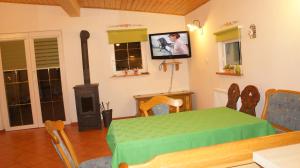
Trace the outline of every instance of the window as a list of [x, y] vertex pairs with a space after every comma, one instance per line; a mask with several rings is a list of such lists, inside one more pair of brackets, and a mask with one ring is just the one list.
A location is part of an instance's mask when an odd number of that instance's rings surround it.
[[41, 111], [42, 113], [42, 119], [44, 123], [47, 120], [61, 120], [66, 121], [63, 97], [61, 81], [60, 68], [58, 42], [57, 38], [35, 38], [33, 41], [35, 53], [35, 57], [37, 72], [37, 78], [39, 90]]
[[234, 69], [235, 66], [238, 65], [242, 65], [241, 48], [241, 44], [239, 40], [232, 40], [230, 41], [218, 42], [219, 54], [218, 53], [220, 61], [219, 64], [219, 69], [221, 72], [225, 69], [223, 68], [230, 68], [230, 67]]
[[225, 65], [241, 65], [240, 48], [240, 42], [238, 41], [235, 41], [231, 42], [226, 42], [223, 44], [224, 50], [224, 56], [225, 56], [224, 60], [226, 60], [225, 63]]
[[114, 55], [112, 55], [112, 62], [113, 76], [132, 76], [148, 74], [147, 69], [146, 58], [146, 49], [145, 42], [148, 41], [147, 28], [127, 29], [123, 29], [121, 28], [116, 30], [108, 30], [108, 38], [109, 44], [113, 44], [114, 50]]
[[214, 33], [216, 37], [216, 41], [218, 45], [219, 65], [219, 71], [222, 72], [226, 71], [228, 74], [228, 72], [241, 75], [240, 74], [241, 70], [242, 59], [241, 50], [241, 26], [233, 24], [223, 28]]
[[131, 42], [127, 43], [120, 43], [114, 44], [115, 58], [115, 70], [118, 71], [130, 70], [137, 69], [143, 69], [143, 63], [141, 46], [141, 42]]

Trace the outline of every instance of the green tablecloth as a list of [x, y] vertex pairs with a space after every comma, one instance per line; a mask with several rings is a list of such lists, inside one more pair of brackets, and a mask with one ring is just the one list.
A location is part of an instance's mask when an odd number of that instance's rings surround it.
[[187, 149], [233, 141], [272, 134], [275, 132], [271, 125], [267, 121], [227, 108], [215, 108], [213, 109], [209, 109], [186, 112], [182, 112], [159, 116], [144, 117], [122, 120], [116, 120], [111, 123], [106, 139], [113, 154], [112, 161], [112, 167], [117, 168], [121, 162], [125, 162], [129, 164], [136, 164], [148, 161], [160, 154], [178, 151]]

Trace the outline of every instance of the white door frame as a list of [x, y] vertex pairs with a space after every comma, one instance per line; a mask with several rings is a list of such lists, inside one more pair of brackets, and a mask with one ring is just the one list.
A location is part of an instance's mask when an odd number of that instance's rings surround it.
[[0, 57], [0, 86], [0, 104], [1, 108], [2, 120], [3, 121], [5, 130], [9, 131], [16, 130], [34, 128], [38, 127], [38, 121], [36, 107], [32, 102], [36, 102], [35, 99], [33, 92], [34, 88], [32, 78], [31, 68], [30, 53], [29, 46], [28, 33], [18, 33], [16, 34], [0, 34], [0, 41], [9, 41], [24, 40], [25, 50], [26, 61], [27, 69], [28, 81], [30, 97], [31, 107], [33, 120], [33, 124], [29, 125], [19, 126], [15, 126], [11, 127], [9, 122], [8, 109], [7, 103], [5, 86], [3, 73], [2, 58], [0, 54]]
[[2, 122], [6, 131], [34, 128], [40, 127], [44, 127], [44, 124], [42, 120], [42, 116], [40, 102], [38, 82], [37, 77], [35, 60], [34, 43], [34, 39], [41, 38], [57, 38], [58, 46], [61, 81], [63, 97], [65, 116], [66, 121], [63, 123], [67, 124], [71, 124], [71, 115], [70, 111], [69, 106], [67, 87], [67, 80], [65, 68], [65, 63], [63, 54], [62, 39], [61, 31], [57, 30], [52, 31], [48, 31], [34, 32], [24, 33], [4, 34], [0, 34], [0, 41], [5, 41], [24, 40], [27, 66], [28, 78], [30, 93], [31, 104], [33, 119], [33, 125], [17, 126], [11, 127], [9, 123], [8, 109], [7, 104], [4, 82], [3, 70], [1, 56], [1, 51], [0, 54], [0, 106]]

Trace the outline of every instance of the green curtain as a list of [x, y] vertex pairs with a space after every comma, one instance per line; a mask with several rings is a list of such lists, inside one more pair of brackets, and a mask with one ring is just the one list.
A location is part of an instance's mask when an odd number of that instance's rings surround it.
[[25, 69], [27, 68], [26, 64], [26, 60], [25, 47], [24, 40], [18, 40], [16, 41], [10, 41], [0, 42], [0, 46], [1, 52], [2, 62], [3, 70], [10, 70], [21, 69]]
[[240, 37], [240, 30], [238, 26], [234, 26], [236, 27], [233, 27], [219, 31], [213, 34], [216, 35], [216, 41], [218, 42], [222, 42], [232, 40], [239, 39]]
[[59, 57], [57, 39], [55, 38], [45, 38], [41, 39], [34, 39], [34, 45], [36, 60], [36, 67], [39, 68], [60, 67], [59, 66]]
[[108, 31], [109, 44], [124, 43], [132, 42], [136, 42], [147, 41], [148, 40], [147, 35], [147, 29], [145, 28], [141, 28], [139, 29], [132, 29], [114, 30], [108, 30], [107, 33]]

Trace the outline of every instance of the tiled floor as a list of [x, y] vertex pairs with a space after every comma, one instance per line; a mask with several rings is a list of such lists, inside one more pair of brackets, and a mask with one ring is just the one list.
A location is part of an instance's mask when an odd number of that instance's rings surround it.
[[[33, 129], [0, 133], [0, 168], [63, 168], [63, 165], [50, 142], [50, 139], [45, 129], [46, 128], [40, 128], [36, 129]], [[74, 147], [77, 154], [79, 160], [82, 161], [93, 158], [103, 156], [112, 155], [109, 149], [105, 139], [107, 131], [106, 129], [102, 130], [95, 130], [82, 132], [78, 132], [77, 126], [71, 125], [66, 126], [65, 130], [70, 140]]]

